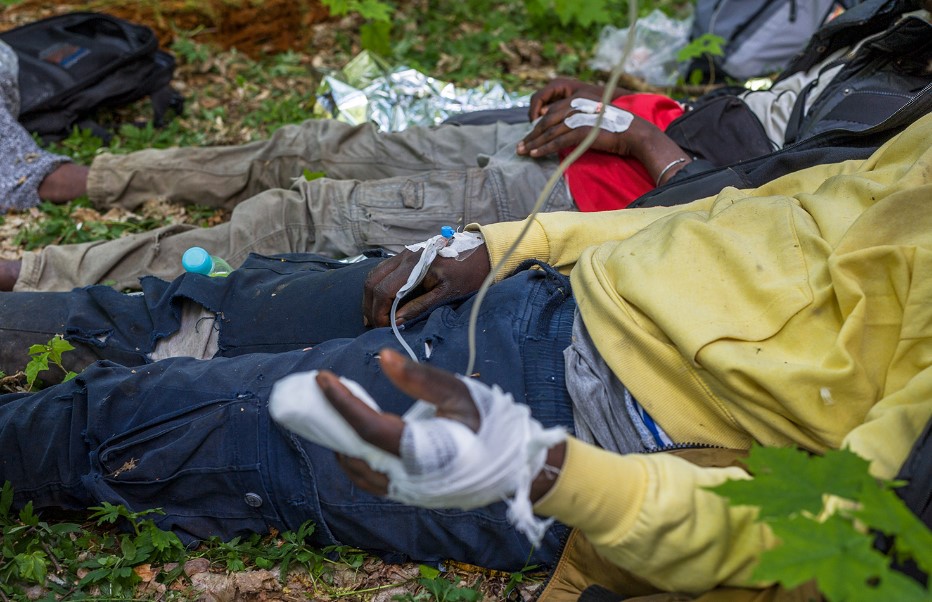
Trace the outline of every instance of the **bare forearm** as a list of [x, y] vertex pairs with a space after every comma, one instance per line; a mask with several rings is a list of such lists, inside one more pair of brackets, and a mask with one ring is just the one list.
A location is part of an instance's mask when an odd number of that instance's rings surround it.
[[655, 126], [651, 126], [644, 129], [637, 137], [637, 142], [631, 146], [631, 154], [637, 158], [647, 170], [654, 182], [659, 186], [667, 181], [676, 173], [692, 161], [689, 155], [670, 138]]

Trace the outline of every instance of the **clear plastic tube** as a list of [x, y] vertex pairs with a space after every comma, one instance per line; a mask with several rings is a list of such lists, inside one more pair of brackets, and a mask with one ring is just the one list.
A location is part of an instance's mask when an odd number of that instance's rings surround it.
[[[468, 334], [469, 355], [465, 375], [468, 376], [474, 372], [476, 359], [476, 335], [479, 310], [489, 288], [527, 234], [534, 220], [553, 189], [568, 167], [578, 159], [593, 143], [600, 132], [601, 121], [604, 114], [604, 109], [598, 113], [597, 121], [580, 144], [562, 161], [541, 192], [529, 216], [525, 219], [524, 224], [518, 236], [502, 257], [492, 268], [478, 291], [469, 317]], [[603, 107], [611, 104], [612, 94], [624, 70], [623, 67], [633, 47], [636, 36], [634, 34], [638, 19], [638, 4], [636, 0], [630, 0], [629, 7], [630, 32], [622, 55], [611, 73], [601, 100]]]

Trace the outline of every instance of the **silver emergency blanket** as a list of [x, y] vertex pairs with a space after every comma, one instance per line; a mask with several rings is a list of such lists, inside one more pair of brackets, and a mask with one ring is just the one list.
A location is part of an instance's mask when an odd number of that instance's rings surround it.
[[412, 125], [427, 126], [438, 125], [453, 115], [479, 110], [498, 109], [529, 105], [529, 97], [509, 93], [497, 82], [487, 81], [474, 88], [463, 88], [429, 76], [406, 66], [392, 67], [373, 54], [363, 51], [349, 62], [342, 70], [324, 75], [319, 87], [314, 112], [316, 116], [332, 118], [354, 125], [373, 121], [381, 131], [392, 132], [401, 131]]

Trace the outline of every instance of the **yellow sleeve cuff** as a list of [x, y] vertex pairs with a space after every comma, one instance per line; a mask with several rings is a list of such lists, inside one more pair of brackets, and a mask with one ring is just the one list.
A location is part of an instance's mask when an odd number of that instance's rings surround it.
[[618, 539], [631, 528], [637, 518], [645, 492], [647, 473], [643, 464], [635, 458], [606, 451], [569, 437], [567, 441], [565, 460], [555, 484], [548, 493], [537, 502], [534, 509], [539, 514], [556, 517], [560, 521], [576, 527], [588, 534], [594, 533], [609, 534], [608, 540]]

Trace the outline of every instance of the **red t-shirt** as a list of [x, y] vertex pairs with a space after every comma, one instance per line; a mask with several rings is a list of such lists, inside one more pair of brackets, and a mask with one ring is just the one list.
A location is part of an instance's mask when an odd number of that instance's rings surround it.
[[[621, 209], [626, 207], [634, 200], [655, 187], [655, 183], [641, 163], [635, 159], [590, 149], [569, 167], [565, 175], [571, 195], [580, 211], [599, 211]], [[652, 94], [630, 94], [617, 99], [611, 104], [630, 112], [652, 123], [662, 130], [684, 112], [680, 105], [668, 97]], [[561, 159], [571, 152], [571, 148], [560, 151]]]

